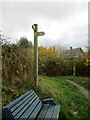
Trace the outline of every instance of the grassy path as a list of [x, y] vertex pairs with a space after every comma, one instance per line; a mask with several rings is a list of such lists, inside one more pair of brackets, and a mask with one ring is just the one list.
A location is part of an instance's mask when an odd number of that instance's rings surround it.
[[89, 80], [90, 78], [88, 77], [75, 76], [62, 76], [62, 78], [65, 78], [63, 79], [74, 81], [74, 82], [88, 90], [90, 90], [90, 81]]
[[81, 86], [72, 81], [68, 80], [67, 79], [68, 82], [74, 85], [86, 96], [88, 100], [90, 100], [88, 96], [88, 90], [87, 90]]

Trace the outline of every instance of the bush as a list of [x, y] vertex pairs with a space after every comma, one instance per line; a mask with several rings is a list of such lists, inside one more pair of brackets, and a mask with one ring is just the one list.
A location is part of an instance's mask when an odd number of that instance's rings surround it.
[[76, 61], [76, 75], [79, 76], [88, 76], [88, 66], [84, 63], [86, 63], [86, 59], [82, 59], [78, 58]]
[[[33, 68], [34, 52], [33, 47], [22, 47], [17, 44], [12, 44], [14, 45], [8, 44], [3, 44], [2, 47], [2, 62], [3, 66], [2, 71], [3, 79], [6, 80], [11, 81], [13, 85], [14, 84], [18, 84], [22, 85], [22, 79], [28, 79], [32, 81], [31, 84], [33, 84]], [[61, 57], [57, 51], [56, 50], [55, 46], [47, 48], [45, 47], [40, 46], [38, 50], [39, 51], [38, 53], [39, 59], [38, 57], [39, 65], [39, 74], [42, 75], [53, 76], [68, 75], [72, 75], [73, 73], [73, 64], [74, 64], [73, 60], [67, 60]], [[89, 64], [87, 64], [87, 62], [85, 58], [82, 59], [78, 58], [75, 63], [76, 65], [76, 75], [78, 75], [87, 76], [90, 69]]]
[[66, 75], [73, 75], [73, 70], [74, 62], [75, 60], [76, 71], [76, 75], [87, 76], [88, 74], [89, 64], [87, 67], [86, 58], [82, 58], [78, 57], [76, 60], [70, 59], [72, 60], [67, 59], [67, 60], [61, 57], [57, 51], [56, 52], [55, 46], [47, 48], [45, 48], [41, 46], [40, 48], [39, 46], [39, 74], [47, 75], [48, 76], [56, 76], [63, 75], [61, 76]]
[[11, 45], [12, 44], [3, 44], [2, 47], [2, 75], [4, 80], [7, 80], [12, 82], [12, 84], [22, 84], [22, 80], [24, 79], [28, 79], [33, 81], [33, 48], [23, 48], [19, 47], [15, 44]]
[[59, 56], [59, 54], [56, 50], [55, 46], [47, 48], [45, 48], [41, 46], [39, 49], [39, 74], [47, 75], [50, 76], [65, 75], [71, 75], [72, 73], [72, 63], [70, 60], [70, 62], [66, 60], [65, 60]]

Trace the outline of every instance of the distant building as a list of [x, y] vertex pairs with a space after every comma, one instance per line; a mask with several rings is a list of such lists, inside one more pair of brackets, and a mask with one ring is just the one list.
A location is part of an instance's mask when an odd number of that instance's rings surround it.
[[74, 48], [74, 50], [71, 46], [69, 50], [66, 50], [61, 53], [61, 57], [64, 57], [64, 59], [75, 59], [79, 57], [81, 58], [85, 58], [85, 55], [82, 49], [80, 48], [82, 47], [78, 48]]

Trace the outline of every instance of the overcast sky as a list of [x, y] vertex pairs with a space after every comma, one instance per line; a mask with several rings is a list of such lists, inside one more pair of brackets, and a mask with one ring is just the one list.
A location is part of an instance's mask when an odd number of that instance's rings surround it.
[[46, 35], [38, 37], [38, 41], [39, 45], [48, 46], [57, 45], [64, 46], [68, 49], [71, 45], [74, 49], [75, 47], [79, 47], [86, 48], [84, 47], [88, 46], [88, 3], [79, 2], [66, 2], [60, 3], [54, 2], [51, 3], [47, 2], [43, 3], [39, 2], [40, 3], [33, 2], [35, 3], [27, 2], [18, 2], [20, 3], [15, 2], [11, 3], [12, 2], [5, 2], [1, 4], [0, 5], [0, 9], [2, 6], [2, 16], [3, 20], [1, 21], [3, 26], [0, 26], [2, 31], [5, 35], [5, 36], [10, 37], [10, 42], [11, 42], [15, 43], [21, 36], [25, 36], [30, 40], [33, 42], [33, 32], [32, 25], [35, 23], [39, 24], [38, 25], [38, 30], [40, 31], [44, 31]]

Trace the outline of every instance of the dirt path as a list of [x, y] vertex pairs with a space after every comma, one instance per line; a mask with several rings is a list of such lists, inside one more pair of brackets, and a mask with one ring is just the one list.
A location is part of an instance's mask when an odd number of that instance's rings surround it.
[[70, 80], [67, 80], [68, 82], [74, 85], [88, 98], [89, 102], [90, 101], [89, 94], [90, 96], [90, 92], [81, 86]]

